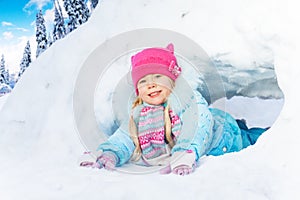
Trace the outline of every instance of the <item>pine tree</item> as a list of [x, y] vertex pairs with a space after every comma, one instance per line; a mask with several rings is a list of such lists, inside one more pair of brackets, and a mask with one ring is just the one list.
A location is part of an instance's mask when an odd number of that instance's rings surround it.
[[12, 88], [14, 88], [16, 81], [15, 75], [16, 74], [13, 73], [9, 74], [9, 86]]
[[9, 71], [7, 68], [6, 70], [5, 63], [4, 55], [2, 54], [0, 65], [0, 83], [3, 83], [9, 85]]
[[72, 6], [72, 5], [74, 1], [75, 0], [64, 0], [64, 6], [69, 18], [67, 25], [67, 32], [71, 32], [77, 28], [76, 20], [75, 9], [74, 11], [74, 6]]
[[54, 42], [59, 39], [63, 38], [66, 34], [65, 26], [64, 21], [64, 20], [62, 12], [60, 5], [58, 1], [54, 1], [55, 16], [54, 23], [53, 38], [53, 42]]
[[20, 70], [18, 75], [18, 79], [20, 79], [20, 78], [24, 72], [29, 66], [31, 62], [31, 49], [29, 41], [27, 41], [27, 43], [24, 49], [23, 57], [20, 64]]
[[4, 82], [8, 85], [10, 85], [10, 74], [9, 69], [6, 69], [5, 73], [4, 77], [5, 75], [6, 82]]
[[48, 40], [47, 38], [48, 47], [49, 47], [53, 44], [53, 40], [51, 34], [52, 33], [48, 33]]
[[74, 30], [87, 21], [90, 16], [90, 13], [88, 8], [84, 0], [64, 0], [64, 5], [65, 9], [68, 14], [69, 18], [68, 25], [68, 32], [70, 32]]
[[79, 23], [80, 25], [88, 21], [88, 20], [90, 16], [90, 12], [84, 0], [77, 0], [78, 4], [78, 7], [79, 17], [80, 15], [79, 19]]
[[46, 31], [45, 22], [44, 18], [42, 14], [42, 12], [41, 10], [37, 13], [36, 18], [36, 38], [37, 44], [36, 57], [37, 57], [43, 52], [47, 49], [47, 38]]
[[98, 0], [91, 0], [91, 3], [92, 9], [95, 9], [98, 3]]
[[4, 56], [2, 53], [0, 64], [0, 84], [5, 83], [6, 83], [6, 76], [5, 73], [6, 75], [5, 67], [5, 63]]

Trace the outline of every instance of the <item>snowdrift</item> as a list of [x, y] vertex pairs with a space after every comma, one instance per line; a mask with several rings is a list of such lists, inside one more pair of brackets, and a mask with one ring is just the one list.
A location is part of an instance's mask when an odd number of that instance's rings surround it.
[[[142, 1], [138, 0], [126, 1], [101, 1], [89, 21], [63, 39], [55, 43], [28, 68], [2, 107], [0, 117], [0, 195], [2, 199], [144, 199], [260, 199], [296, 199], [299, 195], [297, 187], [299, 183], [299, 165], [296, 160], [299, 135], [296, 130], [299, 107], [296, 94], [298, 82], [299, 69], [296, 68], [297, 54], [295, 47], [299, 42], [299, 31], [294, 31], [293, 23], [284, 23], [285, 21], [296, 22], [296, 8], [283, 2], [261, 1], [242, 2], [233, 0], [224, 2], [216, 1], [203, 2], [195, 0], [181, 1]], [[240, 152], [218, 157], [206, 157], [201, 160], [201, 164], [194, 174], [186, 177], [171, 175], [162, 176], [156, 173], [136, 175], [102, 170], [79, 168], [76, 161], [85, 149], [85, 145], [81, 141], [74, 118], [73, 101], [74, 88], [81, 68], [90, 54], [108, 39], [121, 33], [141, 28], [159, 28], [178, 32], [192, 39], [204, 48], [210, 56], [225, 53], [221, 60], [237, 67], [251, 66], [253, 63], [274, 62], [279, 84], [285, 94], [285, 104], [281, 113], [275, 124], [259, 140], [257, 144]], [[291, 15], [278, 15], [287, 7]], [[265, 13], [265, 6], [272, 12]]]

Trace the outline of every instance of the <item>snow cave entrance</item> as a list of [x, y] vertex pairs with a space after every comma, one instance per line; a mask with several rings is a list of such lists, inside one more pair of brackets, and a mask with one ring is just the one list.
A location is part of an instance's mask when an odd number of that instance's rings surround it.
[[[147, 47], [163, 47], [172, 42], [175, 48], [175, 53], [179, 65], [183, 68], [182, 79], [182, 84], [189, 90], [199, 90], [208, 103], [210, 107], [217, 108], [228, 112], [238, 119], [246, 119], [247, 125], [254, 126], [257, 121], [265, 121], [269, 127], [273, 125], [279, 115], [284, 103], [284, 96], [278, 85], [276, 75], [272, 64], [255, 68], [240, 68], [209, 57], [201, 47], [192, 40], [178, 33], [172, 31], [159, 29], [139, 29], [118, 35], [106, 41], [93, 51], [87, 59], [80, 71], [76, 84], [73, 100], [74, 104], [74, 115], [80, 139], [87, 150], [95, 150], [99, 144], [107, 139], [120, 125], [120, 121], [125, 118], [130, 114], [130, 109], [135, 96], [134, 90], [130, 75], [130, 59], [133, 54]], [[259, 126], [264, 127], [264, 124], [256, 124]]]

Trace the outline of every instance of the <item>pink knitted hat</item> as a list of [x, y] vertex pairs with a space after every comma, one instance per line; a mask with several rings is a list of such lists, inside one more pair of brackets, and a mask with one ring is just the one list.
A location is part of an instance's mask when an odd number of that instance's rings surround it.
[[131, 72], [133, 83], [135, 87], [136, 91], [136, 94], [138, 94], [137, 85], [138, 81], [145, 76], [149, 74], [161, 74], [167, 76], [173, 80], [175, 81], [177, 79], [181, 72], [181, 68], [177, 65], [177, 61], [175, 56], [174, 53], [174, 47], [172, 43], [165, 48], [148, 48], [143, 50], [135, 55], [131, 57], [132, 70]]

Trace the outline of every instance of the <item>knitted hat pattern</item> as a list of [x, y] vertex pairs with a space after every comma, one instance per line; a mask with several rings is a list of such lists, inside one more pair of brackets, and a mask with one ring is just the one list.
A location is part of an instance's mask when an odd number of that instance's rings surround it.
[[181, 67], [178, 66], [176, 58], [174, 54], [174, 46], [171, 42], [166, 48], [148, 48], [143, 50], [135, 55], [131, 57], [131, 63], [132, 67], [131, 71], [132, 79], [134, 86], [136, 90], [136, 94], [138, 94], [137, 85], [138, 81], [145, 76], [149, 74], [161, 74], [169, 77], [174, 81], [177, 79], [181, 72]]

